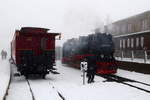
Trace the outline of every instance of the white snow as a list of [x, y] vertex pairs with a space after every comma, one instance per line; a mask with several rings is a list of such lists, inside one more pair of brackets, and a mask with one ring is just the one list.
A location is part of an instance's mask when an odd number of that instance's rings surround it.
[[[31, 85], [32, 90], [36, 100], [62, 100], [58, 95], [57, 91], [58, 92], [66, 99], [64, 100], [150, 100], [150, 93], [145, 92], [129, 86], [114, 82], [103, 82], [105, 79], [98, 76], [95, 77], [95, 83], [83, 85], [81, 74], [82, 76], [81, 70], [70, 67], [65, 66], [67, 65], [62, 65], [60, 61], [57, 61], [56, 64], [57, 71], [61, 73], [59, 74], [53, 74], [51, 73], [46, 76], [46, 79], [29, 79], [29, 81]], [[32, 100], [31, 94], [29, 91], [29, 87], [26, 82], [24, 76], [19, 77], [15, 76], [14, 76], [8, 93], [7, 100], [20, 100], [18, 99], [27, 100]], [[119, 69], [117, 75], [119, 75], [125, 77], [143, 82], [150, 84], [150, 75], [146, 74], [141, 74], [139, 73], [122, 70]], [[145, 88], [145, 86], [134, 83], [126, 82], [128, 83], [139, 86], [142, 88]], [[150, 86], [145, 89], [150, 90]]]
[[132, 79], [143, 82], [150, 84], [150, 74], [145, 74], [139, 73], [132, 71], [127, 71], [119, 69], [118, 70], [117, 75], [121, 76]]
[[54, 87], [50, 84], [50, 80], [46, 80], [40, 79], [38, 80], [30, 80], [31, 87], [33, 91], [34, 97], [35, 95], [35, 100], [61, 100], [61, 99], [58, 94], [56, 90], [52, 88]]
[[29, 87], [27, 82], [23, 76], [17, 77], [19, 76], [14, 76], [14, 72], [15, 74], [17, 72], [15, 67], [17, 66], [15, 66], [12, 64], [11, 63], [12, 71], [12, 79], [8, 93], [8, 96], [6, 97], [7, 99], [5, 100], [21, 100], [19, 99], [24, 100], [32, 100], [32, 98]]
[[7, 87], [9, 83], [10, 77], [10, 67], [8, 59], [4, 60], [0, 59], [0, 100], [2, 100], [6, 92]]
[[[7, 99], [8, 100], [19, 100], [21, 98], [23, 100], [32, 100], [32, 97], [29, 86], [24, 76], [14, 76], [16, 72], [17, 74], [16, 67], [15, 65], [11, 65], [13, 71], [12, 71], [13, 73], [12, 80], [8, 94]], [[30, 78], [32, 79], [29, 79], [30, 86], [32, 90], [35, 100], [61, 100], [61, 99], [58, 94], [57, 92], [50, 83], [50, 80], [40, 79], [32, 78], [34, 79]]]
[[[63, 66], [59, 63], [61, 62], [57, 62], [58, 71], [62, 74], [56, 75], [50, 75], [46, 77], [50, 77], [52, 81], [51, 81], [52, 83], [59, 92], [63, 95], [66, 100], [150, 100], [150, 94], [132, 87], [131, 87], [121, 84], [113, 82], [102, 82], [106, 79], [96, 76], [95, 79], [96, 82], [91, 84], [82, 85], [82, 79], [80, 70], [72, 68], [66, 67], [65, 65]], [[118, 75], [122, 75], [122, 76], [131, 78], [132, 79], [137, 79], [141, 81], [147, 82], [149, 81], [150, 83], [150, 75], [140, 74], [138, 73], [121, 70], [118, 70]]]

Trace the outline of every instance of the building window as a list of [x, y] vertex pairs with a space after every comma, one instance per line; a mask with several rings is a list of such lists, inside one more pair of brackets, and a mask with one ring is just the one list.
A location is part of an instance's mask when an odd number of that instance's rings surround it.
[[134, 45], [134, 38], [131, 38], [131, 46], [133, 49]]
[[128, 31], [129, 33], [132, 32], [132, 24], [128, 24]]
[[142, 30], [146, 30], [148, 25], [147, 22], [147, 20], [142, 20]]
[[141, 37], [141, 47], [145, 46], [144, 45], [144, 37]]
[[122, 47], [122, 40], [120, 40], [120, 50]]
[[128, 37], [127, 42], [127, 47], [130, 47], [130, 39]]
[[123, 48], [125, 48], [125, 39], [123, 39]]
[[137, 36], [136, 41], [136, 47], [139, 47], [139, 38]]

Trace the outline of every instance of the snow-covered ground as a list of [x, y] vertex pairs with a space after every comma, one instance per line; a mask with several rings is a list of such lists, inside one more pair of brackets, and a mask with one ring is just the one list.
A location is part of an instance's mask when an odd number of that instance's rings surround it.
[[[47, 76], [51, 79], [51, 82], [55, 87], [58, 91], [60, 91], [65, 98], [67, 100], [150, 100], [150, 94], [128, 86], [121, 84], [113, 82], [102, 82], [106, 79], [96, 76], [95, 79], [96, 82], [91, 84], [82, 85], [82, 79], [80, 70], [72, 68], [69, 68], [61, 65], [60, 62], [57, 62], [58, 71], [62, 74], [58, 75], [51, 75]], [[137, 80], [145, 82], [150, 83], [150, 75], [140, 74], [138, 73], [121, 70], [120, 71], [119, 69], [117, 74], [126, 77], [128, 77], [132, 79], [137, 79]]]
[[10, 77], [10, 70], [9, 61], [7, 59], [5, 60], [0, 59], [0, 100], [2, 100], [6, 92], [7, 87], [9, 83]]
[[31, 95], [29, 87], [27, 82], [23, 76], [17, 77], [18, 76], [14, 76], [14, 73], [18, 72], [15, 70], [17, 69], [13, 67], [16, 67], [12, 64], [13, 65], [10, 65], [12, 69], [12, 78], [10, 86], [8, 93], [8, 96], [6, 97], [7, 99], [5, 100], [20, 100], [18, 99], [27, 100], [32, 100], [32, 95]]
[[[57, 71], [61, 74], [54, 74], [50, 73], [50, 74], [46, 76], [46, 79], [30, 79], [29, 81], [34, 95], [36, 100], [61, 100], [60, 96], [59, 98], [57, 91], [58, 92], [66, 99], [64, 100], [150, 100], [150, 93], [145, 92], [129, 86], [114, 82], [102, 82], [106, 79], [104, 79], [98, 76], [95, 77], [95, 83], [83, 85], [81, 74], [82, 74], [80, 70], [78, 69], [72, 68], [62, 64], [61, 63], [60, 61], [57, 61], [56, 66], [58, 70]], [[23, 100], [32, 100], [31, 94], [29, 91], [29, 87], [23, 76], [20, 77], [14, 76], [12, 82], [10, 86], [10, 90], [9, 90], [7, 99], [5, 100], [19, 100], [20, 98]], [[119, 68], [117, 75], [121, 76], [126, 77], [150, 84], [150, 75], [143, 74], [121, 70]]]
[[47, 80], [43, 79], [39, 79], [33, 78], [34, 79], [29, 79], [30, 86], [29, 86], [27, 81], [24, 76], [15, 76], [15, 73], [17, 73], [16, 68], [16, 66], [12, 64], [12, 66], [11, 64], [13, 74], [11, 83], [10, 88], [8, 92], [8, 95], [6, 100], [19, 100], [21, 97], [21, 100], [33, 100], [32, 93], [31, 95], [30, 87], [31, 87], [33, 95], [35, 99], [36, 100], [61, 100], [61, 99], [58, 94], [57, 92], [50, 83], [50, 81], [48, 78]]

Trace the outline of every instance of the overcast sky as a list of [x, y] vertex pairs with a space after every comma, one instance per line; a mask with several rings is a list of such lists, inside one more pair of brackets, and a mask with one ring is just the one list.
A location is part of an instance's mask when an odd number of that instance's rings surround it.
[[[86, 35], [92, 31], [95, 27], [101, 27], [101, 25], [105, 24], [107, 16], [113, 21], [115, 21], [137, 14], [150, 10], [150, 0], [0, 0], [0, 41], [0, 49], [4, 48], [3, 47], [3, 46], [7, 47], [10, 45], [8, 45], [12, 39], [15, 29], [19, 29], [22, 27], [28, 26], [37, 27], [50, 28], [52, 33], [53, 32], [60, 32], [63, 34], [62, 37], [63, 40], [58, 42], [58, 45], [65, 40], [69, 38], [76, 37], [80, 35]], [[7, 42], [3, 42], [6, 41], [7, 39]]]

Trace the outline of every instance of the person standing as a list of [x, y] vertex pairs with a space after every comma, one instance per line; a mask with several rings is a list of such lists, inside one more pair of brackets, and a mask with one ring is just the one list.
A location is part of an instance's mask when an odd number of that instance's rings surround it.
[[4, 50], [1, 51], [1, 55], [2, 61], [4, 58], [4, 52], [5, 54]]
[[89, 56], [88, 59], [87, 74], [88, 80], [87, 82], [90, 83], [94, 82], [94, 78], [96, 73], [96, 68], [97, 70], [96, 65], [96, 56]]
[[8, 52], [4, 51], [4, 59], [8, 58], [7, 57], [7, 53]]

